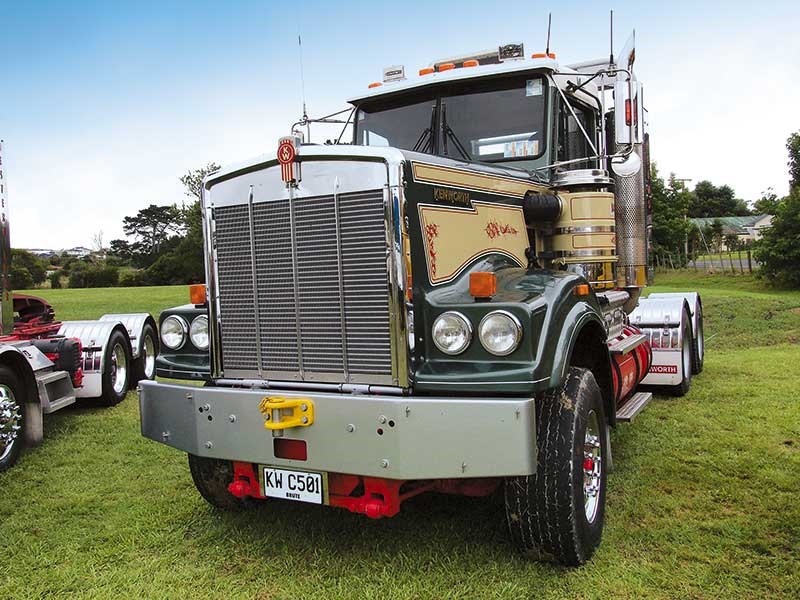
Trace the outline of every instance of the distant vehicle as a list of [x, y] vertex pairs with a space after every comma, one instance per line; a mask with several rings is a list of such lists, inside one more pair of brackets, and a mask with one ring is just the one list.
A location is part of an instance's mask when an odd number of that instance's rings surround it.
[[37, 445], [43, 439], [43, 416], [74, 403], [77, 398], [93, 398], [101, 405], [114, 406], [123, 400], [129, 388], [140, 380], [154, 378], [158, 339], [155, 321], [149, 314], [106, 314], [96, 321], [57, 321], [52, 307], [42, 298], [11, 293], [9, 276], [10, 258], [7, 181], [3, 159], [3, 144], [0, 139], [0, 292], [0, 439], [0, 472], [10, 468], [18, 459], [24, 445]]
[[632, 43], [617, 64], [606, 60], [565, 67], [549, 52], [526, 55], [521, 44], [508, 44], [494, 50], [437, 62], [406, 79], [404, 67], [387, 67], [382, 80], [351, 101], [353, 134], [349, 144], [304, 144], [300, 129], [315, 122], [304, 118], [273, 153], [210, 175], [204, 183], [207, 291], [197, 288], [192, 304], [162, 314], [159, 374], [207, 380], [206, 387], [142, 381], [140, 399], [143, 436], [188, 452], [190, 471], [200, 495], [219, 509], [243, 509], [255, 500], [284, 499], [342, 507], [374, 518], [395, 516], [404, 501], [427, 490], [484, 497], [502, 488], [511, 538], [524, 553], [576, 566], [588, 560], [601, 540], [611, 455], [609, 428], [632, 419], [653, 397], [641, 384], [684, 394], [703, 364], [702, 307], [697, 293], [640, 295], [648, 280], [649, 164], [642, 85], [634, 76]]

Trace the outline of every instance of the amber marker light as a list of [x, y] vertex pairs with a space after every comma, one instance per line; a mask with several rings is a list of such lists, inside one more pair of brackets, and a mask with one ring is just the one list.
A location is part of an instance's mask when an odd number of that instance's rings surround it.
[[439, 72], [442, 72], [455, 69], [455, 64], [453, 63], [445, 63], [440, 65], [439, 66], [438, 68]]
[[195, 305], [201, 305], [206, 303], [206, 284], [196, 284], [190, 285], [189, 292], [190, 298], [190, 302]]
[[432, 74], [436, 71], [433, 67], [427, 67], [419, 70], [419, 76], [422, 76]]
[[531, 58], [536, 59], [543, 59], [545, 58], [556, 59], [556, 54], [554, 53], [535, 53], [533, 54], [532, 54]]
[[586, 296], [590, 295], [590, 286], [587, 284], [578, 284], [573, 290], [574, 295], [579, 296]]
[[463, 63], [463, 67], [475, 67], [479, 66], [479, 61], [474, 59], [468, 59], [470, 60], [465, 60]]
[[474, 298], [485, 299], [490, 298], [496, 294], [497, 288], [497, 281], [495, 273], [491, 272], [485, 272], [477, 271], [470, 273], [470, 293]]
[[382, 86], [382, 83], [380, 82], [374, 82], [368, 85], [368, 89], [371, 89], [376, 88]]

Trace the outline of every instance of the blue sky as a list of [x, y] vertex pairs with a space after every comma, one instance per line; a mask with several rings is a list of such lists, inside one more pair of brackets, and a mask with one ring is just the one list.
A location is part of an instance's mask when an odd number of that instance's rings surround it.
[[741, 198], [754, 199], [769, 186], [784, 194], [787, 186], [785, 138], [800, 127], [800, 3], [783, 1], [754, 4], [742, 2], [603, 3], [469, 2], [302, 2], [281, 4], [268, 2], [26, 2], [0, 0], [0, 138], [5, 140], [13, 241], [15, 247], [65, 247], [91, 244], [92, 236], [102, 230], [105, 242], [122, 235], [121, 219], [149, 204], [181, 203], [183, 193], [178, 176], [211, 160], [224, 164], [271, 151], [301, 112], [297, 33], [302, 32], [306, 94], [310, 114], [321, 114], [345, 107], [344, 101], [381, 77], [382, 66], [404, 64], [411, 73], [438, 58], [489, 48], [505, 42], [524, 41], [528, 52], [544, 50], [548, 11], [553, 13], [552, 47], [562, 64], [608, 55], [608, 9], [615, 9], [615, 46], [618, 50], [633, 27], [637, 30], [637, 72], [646, 87], [653, 155], [662, 172], [732, 185]]

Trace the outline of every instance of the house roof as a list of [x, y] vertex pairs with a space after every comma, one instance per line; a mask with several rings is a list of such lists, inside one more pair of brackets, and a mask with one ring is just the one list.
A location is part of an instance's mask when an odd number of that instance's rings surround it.
[[747, 228], [752, 228], [755, 224], [769, 215], [752, 215], [749, 216], [715, 217], [697, 218], [691, 218], [691, 222], [701, 229], [712, 225], [716, 220], [722, 224], [724, 233], [729, 233], [744, 234], [748, 233]]

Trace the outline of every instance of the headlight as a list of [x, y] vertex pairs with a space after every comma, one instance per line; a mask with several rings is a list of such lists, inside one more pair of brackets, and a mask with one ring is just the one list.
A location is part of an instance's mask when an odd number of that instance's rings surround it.
[[493, 355], [504, 356], [509, 354], [517, 348], [521, 340], [522, 334], [522, 327], [518, 319], [506, 311], [496, 311], [486, 315], [481, 321], [479, 327], [479, 338], [484, 348]]
[[179, 316], [175, 315], [170, 315], [164, 319], [161, 325], [161, 340], [164, 345], [172, 350], [176, 350], [183, 346], [185, 342], [188, 326], [186, 320]]
[[469, 346], [472, 335], [472, 326], [466, 317], [459, 313], [455, 312], [445, 312], [434, 321], [432, 330], [433, 338], [436, 347], [444, 353], [450, 355], [454, 355], [462, 353]]
[[203, 350], [207, 349], [209, 345], [208, 324], [208, 320], [207, 316], [202, 315], [197, 317], [192, 321], [189, 334], [192, 344], [197, 348]]

